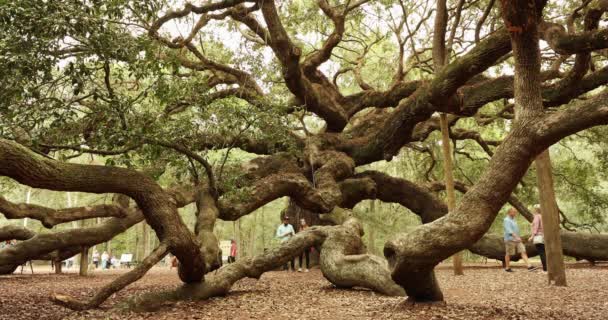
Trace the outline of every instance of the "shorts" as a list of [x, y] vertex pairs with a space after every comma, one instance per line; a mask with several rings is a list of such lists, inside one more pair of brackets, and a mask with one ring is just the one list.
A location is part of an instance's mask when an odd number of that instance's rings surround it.
[[510, 241], [505, 241], [505, 243], [506, 253], [510, 256], [515, 255], [516, 253], [523, 254], [521, 253], [526, 253], [526, 251], [525, 247], [522, 242]]

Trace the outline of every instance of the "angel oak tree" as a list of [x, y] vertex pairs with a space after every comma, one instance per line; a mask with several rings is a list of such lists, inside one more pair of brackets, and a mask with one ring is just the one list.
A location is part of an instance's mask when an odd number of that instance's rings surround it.
[[[608, 47], [608, 30], [598, 23], [608, 9], [606, 1], [586, 1], [582, 6], [553, 8], [542, 1], [490, 1], [449, 3], [439, 29], [433, 31], [428, 22], [434, 15], [434, 2], [331, 1], [297, 2], [226, 0], [200, 4], [167, 4], [163, 1], [129, 4], [118, 2], [97, 7], [55, 3], [12, 3], [0, 8], [2, 55], [0, 67], [8, 76], [2, 80], [0, 174], [28, 186], [53, 190], [120, 194], [127, 198], [112, 205], [55, 210], [0, 201], [0, 211], [8, 218], [30, 217], [48, 225], [94, 217], [110, 217], [100, 225], [41, 234], [21, 228], [0, 229], [0, 238], [25, 240], [0, 252], [0, 271], [6, 273], [27, 260], [63, 258], [80, 252], [81, 248], [105, 242], [144, 219], [156, 233], [161, 243], [135, 270], [118, 278], [87, 302], [57, 294], [54, 301], [76, 310], [97, 307], [113, 293], [136, 280], [169, 251], [180, 260], [179, 276], [187, 284], [173, 291], [135, 297], [123, 305], [132, 308], [153, 309], [161, 300], [202, 299], [226, 293], [234, 282], [243, 277], [255, 277], [284, 263], [312, 244], [322, 247], [320, 266], [326, 278], [338, 287], [364, 286], [386, 294], [406, 294], [411, 301], [438, 301], [444, 298], [432, 268], [464, 248], [493, 258], [502, 255], [502, 243], [494, 237], [485, 235], [501, 207], [508, 201], [524, 213], [528, 210], [512, 194], [539, 153], [568, 136], [608, 122], [608, 68], [605, 51]], [[217, 240], [212, 231], [217, 219], [234, 221], [281, 197], [289, 197], [292, 205], [316, 214], [329, 213], [336, 208], [352, 208], [366, 198], [401, 204], [420, 216], [423, 224], [386, 242], [384, 249], [386, 260], [367, 254], [361, 240], [362, 226], [353, 218], [332, 226], [314, 227], [271, 251], [207, 273], [219, 267]], [[437, 112], [445, 113], [451, 140], [473, 140], [491, 158], [451, 212], [434, 194], [433, 167], [424, 172], [431, 184], [414, 182], [363, 167], [381, 160], [392, 161], [404, 147], [434, 157], [426, 139], [440, 128]], [[562, 232], [563, 253], [589, 259], [606, 259], [605, 235]], [[196, 202], [196, 225], [192, 233], [178, 214], [178, 208]], [[66, 163], [65, 159], [84, 154], [104, 156], [106, 166]], [[499, 140], [484, 139], [479, 131], [490, 125], [504, 127]], [[155, 179], [164, 173], [180, 183], [179, 187], [163, 189]], [[568, 32], [559, 21], [547, 21], [551, 9], [568, 15]], [[236, 148], [254, 155], [239, 165], [230, 160]], [[547, 44], [550, 54], [539, 53], [539, 38]], [[474, 28], [466, 22], [481, 16]]]

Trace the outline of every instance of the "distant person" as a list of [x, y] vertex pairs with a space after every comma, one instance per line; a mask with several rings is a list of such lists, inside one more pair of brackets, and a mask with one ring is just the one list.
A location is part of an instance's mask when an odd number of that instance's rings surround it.
[[[293, 226], [289, 223], [289, 217], [285, 216], [284, 218], [283, 216], [283, 223], [277, 228], [276, 237], [280, 239], [280, 242], [283, 243], [287, 241], [296, 234], [295, 233]], [[290, 262], [292, 271], [295, 271], [295, 258], [292, 258]], [[289, 262], [287, 262], [284, 267], [284, 270], [289, 270]]]
[[109, 267], [108, 265], [110, 257], [106, 250], [104, 251], [101, 256], [101, 261], [102, 269], [107, 269]]
[[541, 260], [543, 271], [547, 272], [546, 255], [545, 250], [543, 229], [542, 220], [540, 210], [540, 206], [536, 205], [534, 208], [534, 218], [532, 224], [532, 233], [528, 241], [532, 241], [537, 250]]
[[110, 263], [110, 267], [113, 269], [117, 268], [118, 264], [119, 264], [119, 260], [113, 255], [112, 255], [109, 262]]
[[231, 241], [230, 254], [229, 254], [227, 262], [229, 263], [233, 263], [236, 261], [237, 251], [237, 245], [235, 240], [231, 239]]
[[[303, 261], [303, 257], [305, 257], [306, 265], [304, 272], [309, 272], [310, 260], [310, 255], [311, 247], [306, 247], [299, 257], [299, 265], [298, 272], [302, 272]], [[309, 227], [305, 219], [301, 219], [300, 222], [299, 232], [301, 232], [305, 231]]]
[[505, 257], [505, 272], [514, 272], [510, 267], [510, 259], [512, 255], [519, 253], [525, 262], [527, 267], [530, 272], [536, 269], [536, 267], [531, 266], [527, 255], [525, 247], [522, 242], [519, 229], [517, 223], [515, 219], [517, 212], [514, 208], [510, 208], [503, 222], [504, 234], [504, 239], [506, 252]]
[[92, 258], [95, 270], [96, 269], [99, 267], [99, 263], [100, 255], [99, 253], [95, 248], [92, 254]]

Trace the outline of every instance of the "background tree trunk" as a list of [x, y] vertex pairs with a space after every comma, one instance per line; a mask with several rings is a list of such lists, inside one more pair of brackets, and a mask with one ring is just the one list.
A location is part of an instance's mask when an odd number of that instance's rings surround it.
[[53, 262], [55, 267], [55, 274], [61, 274], [62, 272], [62, 261], [58, 259]]
[[88, 274], [88, 268], [89, 260], [88, 258], [89, 248], [84, 246], [81, 252], [80, 257], [79, 276], [87, 276]]
[[147, 224], [146, 221], [143, 221], [142, 224], [142, 236], [143, 252], [142, 257], [147, 257], [149, 253], [149, 238], [148, 229], [149, 229]]
[[249, 245], [248, 252], [248, 256], [252, 257], [255, 256], [255, 250], [256, 232], [256, 228], [258, 221], [257, 215], [258, 216], [257, 212], [253, 212], [253, 223], [250, 230]]
[[[30, 205], [31, 196], [32, 192], [32, 188], [30, 187], [27, 192], [26, 195], [26, 204]], [[23, 226], [26, 227], [27, 227], [28, 222], [28, 218], [26, 217], [23, 222]]]
[[567, 286], [560, 231], [559, 214], [553, 186], [552, 171], [550, 156], [549, 151], [545, 150], [537, 157], [535, 162], [536, 166], [541, 208], [542, 221], [547, 260], [548, 276], [549, 284], [553, 283], [558, 286]]
[[[374, 225], [370, 224], [367, 229], [368, 241], [368, 251], [373, 254], [377, 254], [377, 251], [375, 245], [375, 230]], [[374, 199], [370, 200], [369, 205], [368, 211], [372, 216], [375, 212], [375, 205], [376, 201], [377, 200]]]
[[[82, 276], [87, 276], [88, 272], [88, 267], [89, 261], [88, 257], [89, 253], [89, 247], [85, 246], [83, 246], [80, 254], [79, 267], [79, 275]], [[86, 227], [86, 220], [81, 220], [80, 223], [80, 227], [82, 228]]]
[[234, 239], [237, 245], [237, 251], [236, 258], [239, 259], [242, 257], [242, 249], [241, 233], [240, 220], [235, 220], [237, 221], [233, 221], [233, 229]]
[[134, 254], [134, 261], [139, 261], [143, 259], [144, 257], [140, 255], [140, 245], [141, 241], [140, 240], [140, 235], [139, 228], [136, 226], [133, 231], [134, 231], [135, 235], [134, 248], [133, 252]]
[[266, 237], [265, 218], [265, 206], [264, 206], [259, 210], [261, 210], [260, 215], [261, 213], [261, 228], [262, 246], [262, 253], [264, 253], [266, 249]]
[[[442, 149], [444, 161], [444, 173], [446, 185], [446, 189], [448, 210], [450, 212], [454, 210], [456, 205], [454, 182], [452, 157], [451, 152], [451, 142], [449, 136], [449, 130], [447, 116], [445, 113], [440, 113], [440, 122], [442, 137]], [[463, 275], [462, 252], [458, 252], [452, 256], [453, 267], [455, 275]]]

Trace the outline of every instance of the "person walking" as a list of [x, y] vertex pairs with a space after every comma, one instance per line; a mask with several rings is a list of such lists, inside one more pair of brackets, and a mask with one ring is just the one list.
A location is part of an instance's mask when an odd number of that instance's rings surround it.
[[519, 253], [523, 259], [529, 271], [532, 271], [536, 269], [536, 267], [531, 266], [526, 251], [525, 247], [522, 242], [520, 234], [519, 228], [515, 219], [517, 212], [514, 208], [510, 208], [503, 222], [504, 233], [505, 251], [505, 272], [514, 272], [510, 267], [510, 259], [512, 255]]
[[100, 255], [99, 253], [95, 248], [92, 254], [92, 258], [95, 270], [96, 269], [99, 267], [99, 263]]
[[237, 245], [235, 240], [231, 238], [231, 242], [230, 253], [228, 257], [228, 263], [233, 263], [236, 261], [237, 251]]
[[[283, 218], [283, 223], [277, 228], [276, 237], [279, 238], [281, 243], [283, 243], [287, 241], [296, 234], [295, 233], [293, 226], [289, 223], [289, 217], [285, 216]], [[291, 264], [291, 267], [292, 271], [295, 271], [295, 257], [290, 260], [292, 261], [286, 263], [284, 267], [284, 270], [289, 270], [289, 264]]]
[[535, 204], [534, 211], [534, 218], [532, 224], [532, 233], [529, 239], [534, 245], [540, 257], [542, 265], [543, 271], [546, 272], [547, 270], [546, 255], [545, 250], [543, 230], [542, 219], [540, 211], [540, 206]]
[[108, 269], [109, 267], [108, 262], [109, 264], [109, 259], [110, 257], [107, 251], [104, 251], [101, 256], [101, 261], [102, 269]]
[[[299, 259], [299, 265], [298, 272], [302, 272], [303, 270], [302, 268], [303, 264], [303, 259], [305, 256], [306, 266], [304, 272], [309, 272], [310, 260], [310, 255], [311, 247], [308, 247], [304, 249], [304, 251], [300, 254]], [[299, 228], [298, 232], [302, 232], [305, 231], [309, 227], [305, 219], [301, 219]]]

